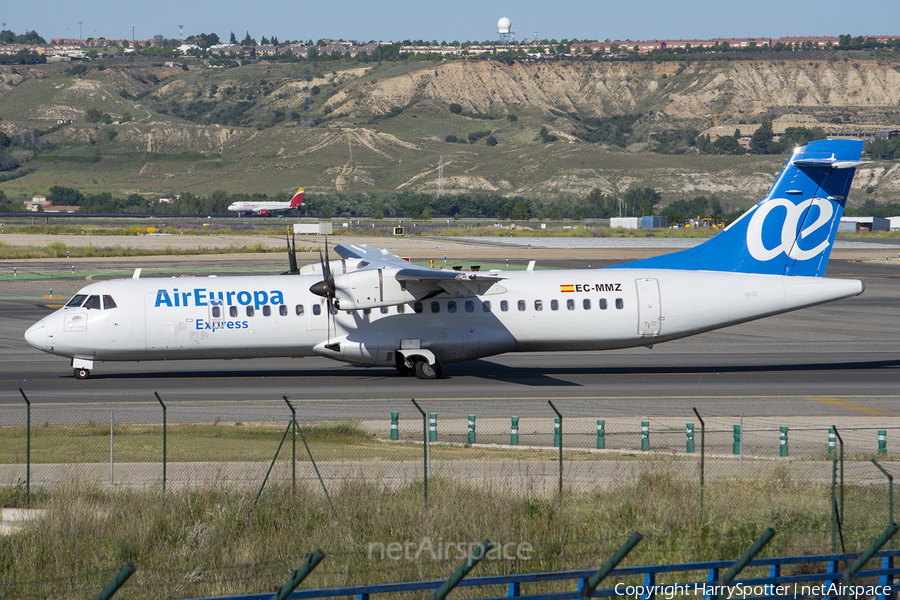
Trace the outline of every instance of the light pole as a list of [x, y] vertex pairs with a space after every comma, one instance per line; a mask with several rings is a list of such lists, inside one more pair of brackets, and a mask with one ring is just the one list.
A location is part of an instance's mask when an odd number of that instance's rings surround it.
[[82, 42], [83, 40], [83, 36], [82, 29], [83, 21], [79, 21], [79, 41]]

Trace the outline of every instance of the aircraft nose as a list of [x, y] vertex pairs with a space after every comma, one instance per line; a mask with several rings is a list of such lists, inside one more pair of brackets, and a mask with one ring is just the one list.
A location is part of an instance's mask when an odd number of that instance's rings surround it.
[[30, 327], [25, 333], [24, 336], [27, 342], [34, 347], [42, 350], [46, 348], [46, 328], [44, 322], [38, 322]]

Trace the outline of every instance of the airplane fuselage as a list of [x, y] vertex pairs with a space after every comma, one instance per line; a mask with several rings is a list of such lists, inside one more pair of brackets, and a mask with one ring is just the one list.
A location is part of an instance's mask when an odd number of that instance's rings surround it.
[[[408, 347], [428, 349], [444, 364], [511, 352], [544, 350], [571, 351], [601, 350], [649, 345], [862, 293], [862, 282], [851, 280], [655, 269], [602, 269], [598, 270], [503, 272], [505, 279], [482, 295], [455, 297], [444, 295], [400, 305], [328, 314], [327, 301], [308, 290], [321, 277], [317, 275], [230, 277], [121, 279], [92, 283], [78, 292], [89, 301], [57, 310], [31, 327], [25, 335], [29, 343], [42, 350], [78, 361], [128, 361], [215, 358], [296, 357], [320, 355], [349, 362], [387, 366], [396, 365], [396, 351]], [[96, 295], [98, 308], [85, 308]]]

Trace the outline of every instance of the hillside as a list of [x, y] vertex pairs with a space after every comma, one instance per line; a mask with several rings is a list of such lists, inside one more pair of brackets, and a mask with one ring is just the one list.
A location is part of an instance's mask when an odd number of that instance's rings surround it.
[[[72, 74], [70, 66], [0, 67], [0, 129], [21, 139], [66, 119], [75, 121], [40, 137], [45, 149], [19, 150], [21, 161], [35, 172], [0, 184], [8, 196], [25, 196], [60, 184], [87, 190], [148, 193], [227, 191], [277, 193], [305, 185], [309, 191], [437, 191], [439, 158], [443, 156], [445, 192], [488, 191], [542, 198], [579, 198], [594, 188], [619, 194], [633, 184], [655, 186], [667, 201], [711, 193], [730, 203], [744, 205], [766, 192], [784, 156], [710, 156], [651, 153], [661, 141], [678, 138], [691, 130], [708, 132], [717, 113], [719, 135], [750, 134], [763, 119], [773, 119], [776, 132], [792, 126], [820, 127], [830, 132], [900, 128], [900, 63], [870, 60], [819, 60], [762, 60], [723, 62], [550, 62], [504, 64], [498, 61], [365, 65], [256, 64], [226, 69], [184, 69], [106, 61], [102, 70], [93, 62], [84, 74]], [[852, 202], [900, 200], [900, 165], [888, 160], [859, 170]], [[86, 122], [89, 108], [109, 116], [111, 124]], [[444, 141], [451, 134], [466, 142], [475, 133], [475, 144]], [[485, 145], [488, 130], [498, 144]]]

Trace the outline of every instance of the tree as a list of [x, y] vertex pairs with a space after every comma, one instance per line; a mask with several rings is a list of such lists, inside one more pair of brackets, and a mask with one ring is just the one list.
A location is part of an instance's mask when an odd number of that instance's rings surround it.
[[85, 199], [83, 194], [77, 189], [60, 186], [52, 186], [47, 199], [51, 204], [64, 206], [69, 205], [80, 205]]
[[530, 217], [530, 213], [524, 201], [519, 200], [514, 206], [509, 217], [513, 220], [519, 220], [517, 221], [528, 220]]
[[460, 104], [456, 103], [451, 103], [449, 106], [449, 111], [453, 114], [459, 114], [462, 112], [462, 108]]
[[495, 136], [491, 135], [486, 138], [486, 142], [487, 146], [492, 147], [497, 145], [498, 141]]
[[649, 187], [640, 188], [632, 186], [624, 193], [623, 200], [632, 210], [632, 214], [636, 214], [640, 209], [646, 214], [653, 214], [654, 209], [661, 202], [661, 197], [656, 189]]
[[780, 144], [773, 141], [774, 135], [772, 126], [772, 122], [767, 120], [762, 123], [752, 136], [750, 142], [750, 148], [752, 153], [759, 154], [778, 154], [782, 152], [782, 148]]
[[233, 45], [236, 45], [237, 43], [237, 39], [233, 31], [230, 34], [230, 38], [229, 43]]

